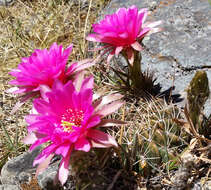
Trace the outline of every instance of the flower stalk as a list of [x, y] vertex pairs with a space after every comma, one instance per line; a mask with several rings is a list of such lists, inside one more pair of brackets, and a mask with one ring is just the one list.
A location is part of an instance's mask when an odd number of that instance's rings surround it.
[[133, 65], [130, 65], [129, 68], [129, 74], [131, 79], [132, 85], [133, 88], [136, 89], [143, 89], [144, 87], [144, 78], [143, 74], [141, 70], [141, 60], [142, 58], [140, 53], [136, 51], [135, 50], [134, 57], [134, 61]]
[[126, 61], [127, 61], [128, 67], [128, 75], [127, 77], [129, 81], [130, 79], [130, 86], [133, 87], [131, 88], [136, 90], [140, 89], [139, 90], [144, 88], [144, 76], [141, 69], [141, 62], [142, 58], [141, 54], [137, 51], [134, 51], [134, 62], [131, 64], [128, 60], [125, 54], [123, 52], [122, 54]]

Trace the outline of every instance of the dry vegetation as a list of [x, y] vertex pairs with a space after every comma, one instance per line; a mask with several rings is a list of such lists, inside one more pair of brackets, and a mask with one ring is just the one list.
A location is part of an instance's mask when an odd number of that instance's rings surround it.
[[66, 47], [71, 43], [74, 43], [74, 48], [69, 60], [81, 60], [88, 57], [87, 52], [88, 44], [85, 38], [100, 11], [108, 2], [108, 0], [80, 1], [74, 0], [72, 1], [56, 0], [45, 1], [41, 0], [24, 1], [18, 0], [12, 7], [0, 7], [0, 90], [0, 123], [0, 169], [6, 160], [14, 156], [21, 154], [26, 148], [21, 141], [25, 135], [26, 131], [25, 130], [26, 125], [24, 121], [24, 116], [30, 111], [30, 103], [25, 105], [17, 112], [13, 115], [10, 114], [11, 109], [15, 104], [17, 100], [14, 95], [6, 93], [5, 90], [10, 87], [7, 83], [13, 78], [8, 73], [12, 69], [17, 67], [21, 60], [21, 57], [25, 57], [30, 56], [34, 49], [38, 49], [49, 48], [52, 43], [56, 42]]
[[[49, 48], [52, 43], [56, 42], [66, 47], [73, 42], [74, 48], [69, 60], [80, 60], [90, 57], [91, 53], [88, 50], [88, 43], [85, 39], [86, 34], [91, 30], [91, 24], [94, 23], [101, 10], [110, 0], [86, 0], [88, 1], [76, 0], [69, 1], [61, 0], [18, 0], [12, 7], [0, 7], [0, 91], [1, 89], [0, 99], [0, 169], [7, 160], [24, 152], [28, 149], [21, 141], [26, 134], [24, 117], [30, 110], [31, 103], [26, 104], [17, 112], [13, 115], [9, 114], [17, 100], [15, 96], [4, 91], [9, 88], [8, 81], [13, 78], [7, 73], [19, 64], [22, 57], [28, 56], [36, 49]], [[156, 182], [160, 184], [160, 188], [169, 187], [177, 176], [174, 176], [175, 172], [183, 164], [182, 156], [184, 152], [194, 157], [194, 162], [199, 164], [202, 171], [200, 175], [193, 169], [188, 170], [192, 182], [205, 176], [209, 179], [210, 165], [210, 155], [206, 151], [210, 146], [210, 142], [195, 134], [190, 137], [192, 125], [190, 121], [184, 120], [184, 112], [171, 103], [169, 104], [162, 100], [157, 99], [153, 99], [149, 101], [136, 100], [128, 102], [117, 114], [111, 116], [123, 120], [128, 121], [128, 125], [120, 127], [110, 131], [115, 136], [120, 145], [121, 149], [115, 150], [114, 157], [119, 158], [119, 163], [113, 163], [102, 171], [107, 174], [101, 179], [108, 179], [108, 185], [110, 189], [123, 185], [128, 185], [129, 181], [123, 177], [132, 174], [134, 178], [132, 182], [137, 184], [141, 187], [145, 187], [147, 183], [150, 184]], [[96, 82], [99, 88], [103, 87], [103, 91], [107, 92], [110, 87], [107, 83], [112, 82], [104, 76], [100, 75], [99, 69], [106, 74], [108, 70], [102, 65], [98, 65], [90, 71], [95, 75]], [[199, 159], [200, 149], [204, 148], [203, 158]], [[185, 150], [190, 141], [192, 137], [193, 144]], [[111, 172], [107, 172], [107, 168], [112, 169], [113, 174], [109, 176]], [[128, 171], [129, 173], [125, 176], [122, 171]], [[149, 176], [152, 178], [147, 182], [146, 180]], [[106, 156], [102, 159], [109, 160], [114, 158], [109, 158], [105, 159]], [[188, 114], [186, 111], [186, 116], [188, 119]], [[119, 182], [116, 182], [119, 177]]]

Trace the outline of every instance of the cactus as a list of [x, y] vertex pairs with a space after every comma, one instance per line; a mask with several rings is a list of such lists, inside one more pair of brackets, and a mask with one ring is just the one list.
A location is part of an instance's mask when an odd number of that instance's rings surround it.
[[207, 75], [205, 71], [197, 71], [195, 75], [191, 81], [189, 86], [187, 90], [187, 94], [188, 108], [190, 119], [191, 119], [194, 126], [200, 134], [204, 134], [205, 127], [204, 129], [202, 126], [202, 121], [200, 121], [200, 116], [203, 109], [205, 103], [209, 96], [209, 85]]
[[72, 157], [70, 160], [70, 167], [71, 175], [74, 177], [75, 181], [76, 189], [85, 189], [89, 190], [93, 189], [93, 186], [96, 186], [103, 183], [104, 181], [103, 175], [99, 175], [99, 173], [104, 173], [100, 170], [103, 164], [102, 156], [104, 156], [105, 152], [109, 150], [103, 149], [94, 149], [96, 150], [92, 150], [89, 152], [84, 152], [80, 151], [72, 153]]
[[139, 102], [139, 106], [131, 105], [129, 111], [128, 120], [134, 117], [134, 121], [125, 128], [121, 146], [126, 154], [122, 154], [122, 160], [127, 160], [123, 162], [125, 165], [129, 164], [130, 166], [124, 166], [127, 170], [129, 167], [131, 171], [136, 173], [141, 174], [146, 177], [151, 173], [152, 169], [157, 170], [173, 169], [180, 163], [176, 160], [178, 152], [176, 150], [179, 146], [183, 146], [185, 143], [185, 137], [188, 135], [180, 129], [182, 128], [173, 120], [181, 118], [181, 114], [180, 109], [172, 104], [168, 105], [164, 100], [158, 99], [154, 99], [149, 102], [145, 101]]

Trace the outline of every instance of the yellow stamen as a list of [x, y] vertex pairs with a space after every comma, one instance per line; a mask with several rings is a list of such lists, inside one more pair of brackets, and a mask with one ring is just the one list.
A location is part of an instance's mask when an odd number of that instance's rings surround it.
[[64, 127], [68, 126], [69, 127], [70, 127], [74, 126], [74, 123], [71, 123], [66, 121], [62, 121], [62, 124], [60, 124]]
[[61, 126], [63, 126], [63, 130], [66, 132], [70, 132], [73, 131], [72, 126], [76, 125], [73, 123], [68, 122], [66, 121], [62, 121]]

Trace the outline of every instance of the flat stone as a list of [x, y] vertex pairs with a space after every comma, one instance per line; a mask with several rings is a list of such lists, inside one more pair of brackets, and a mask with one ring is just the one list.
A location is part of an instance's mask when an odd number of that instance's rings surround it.
[[165, 90], [172, 86], [175, 86], [176, 92], [183, 93], [194, 75], [195, 71], [201, 68], [207, 72], [210, 84], [211, 84], [211, 68], [205, 68], [211, 66], [211, 6], [207, 0], [187, 0], [183, 1], [179, 0], [155, 0], [157, 1], [149, 0], [112, 0], [105, 9], [102, 15], [114, 13], [119, 7], [128, 7], [132, 5], [135, 5], [140, 8], [147, 7], [150, 11], [150, 16], [148, 16], [148, 21], [155, 21], [162, 20], [163, 22], [162, 27], [164, 31], [153, 34], [147, 37], [143, 40], [143, 44], [146, 46], [144, 51], [142, 51], [142, 66], [143, 70], [149, 69], [150, 71], [154, 71], [158, 81], [161, 85], [163, 90]]
[[22, 190], [18, 187], [20, 186], [14, 185], [10, 185], [4, 184], [6, 185], [0, 185], [0, 190]]
[[4, 184], [9, 184], [14, 185], [22, 183], [28, 183], [31, 178], [32, 173], [36, 172], [34, 171], [37, 169], [33, 167], [33, 162], [36, 157], [39, 153], [40, 151], [40, 147], [37, 148], [31, 152], [27, 152], [7, 162], [3, 167], [1, 171], [1, 183]]

